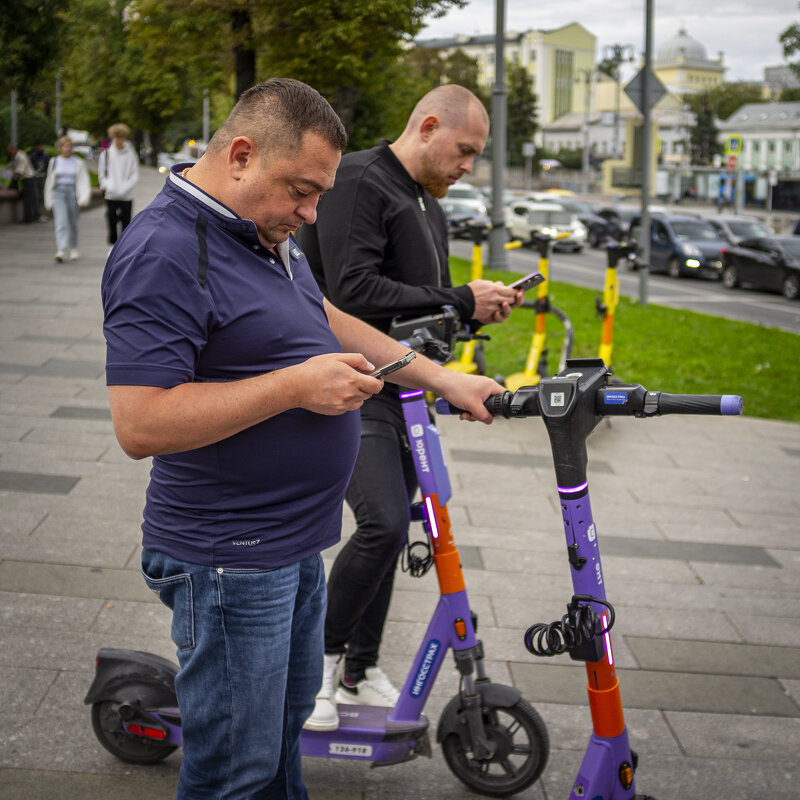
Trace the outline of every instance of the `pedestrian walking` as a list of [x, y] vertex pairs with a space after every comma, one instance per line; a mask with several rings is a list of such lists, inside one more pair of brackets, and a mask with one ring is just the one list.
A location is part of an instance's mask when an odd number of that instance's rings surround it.
[[50, 160], [45, 185], [45, 208], [53, 210], [57, 251], [54, 258], [58, 262], [64, 262], [67, 256], [72, 261], [79, 259], [78, 242], [79, 228], [78, 221], [79, 207], [84, 207], [88, 205], [91, 193], [88, 171], [83, 160], [73, 154], [73, 145], [70, 137], [64, 136], [57, 141], [58, 155]]
[[17, 183], [23, 202], [23, 223], [33, 222], [37, 218], [36, 207], [36, 200], [34, 180], [35, 172], [28, 155], [17, 147], [13, 142], [6, 147], [11, 158], [10, 165], [12, 172], [11, 180]]
[[110, 144], [100, 155], [98, 163], [98, 176], [100, 187], [104, 192], [108, 233], [108, 244], [113, 247], [122, 231], [130, 224], [132, 213], [133, 194], [139, 175], [137, 154], [129, 142], [130, 128], [122, 123], [116, 123], [108, 129]]

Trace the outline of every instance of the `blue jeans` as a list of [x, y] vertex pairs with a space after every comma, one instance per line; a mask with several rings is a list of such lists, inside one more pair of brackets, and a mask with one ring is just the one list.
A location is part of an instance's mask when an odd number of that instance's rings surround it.
[[304, 723], [312, 710], [322, 676], [323, 626], [326, 598], [324, 572], [321, 555], [311, 556], [298, 563], [272, 570], [232, 569], [193, 565], [147, 549], [142, 553], [142, 570], [147, 584], [173, 612], [172, 632], [180, 664], [175, 687], [181, 712], [184, 749], [176, 800], [307, 800], [308, 796], [302, 781], [299, 737]]
[[56, 184], [53, 191], [53, 212], [57, 249], [64, 251], [78, 248], [78, 222], [79, 210], [76, 198], [75, 184]]

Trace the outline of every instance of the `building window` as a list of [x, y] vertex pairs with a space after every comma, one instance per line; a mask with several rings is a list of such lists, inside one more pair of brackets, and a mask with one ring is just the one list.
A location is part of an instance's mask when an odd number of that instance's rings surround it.
[[768, 143], [768, 150], [769, 154], [774, 154], [776, 150], [776, 145], [775, 141], [771, 140]]
[[557, 119], [572, 110], [572, 96], [574, 81], [574, 52], [558, 49], [555, 54], [554, 96], [553, 105], [553, 118]]
[[529, 52], [529, 63], [535, 63], [537, 59], [537, 53], [534, 49]]
[[793, 142], [788, 140], [784, 142], [784, 153], [787, 154], [791, 154], [793, 151]]
[[752, 143], [752, 149], [753, 153], [759, 153], [760, 151], [760, 142], [755, 140]]

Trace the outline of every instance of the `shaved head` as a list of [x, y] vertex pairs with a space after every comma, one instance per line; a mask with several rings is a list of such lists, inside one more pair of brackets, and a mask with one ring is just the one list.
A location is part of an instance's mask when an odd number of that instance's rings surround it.
[[434, 88], [421, 98], [412, 111], [407, 123], [406, 129], [412, 129], [417, 126], [428, 116], [435, 116], [443, 127], [451, 129], [467, 127], [473, 115], [477, 114], [488, 128], [489, 124], [489, 117], [481, 101], [470, 90], [455, 84], [447, 84]]

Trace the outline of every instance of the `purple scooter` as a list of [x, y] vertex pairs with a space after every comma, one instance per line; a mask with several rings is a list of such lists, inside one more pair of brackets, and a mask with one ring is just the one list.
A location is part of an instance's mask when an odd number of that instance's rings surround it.
[[[460, 679], [460, 689], [443, 710], [436, 733], [448, 766], [463, 783], [484, 796], [504, 797], [520, 792], [535, 782], [544, 769], [550, 751], [545, 723], [515, 688], [490, 682], [485, 672], [483, 646], [476, 636], [477, 616], [470, 608], [459, 556], [455, 546], [447, 506], [452, 491], [437, 430], [432, 423], [423, 391], [410, 391], [400, 396], [423, 501], [412, 506], [412, 519], [421, 521], [427, 535], [426, 558], [415, 556], [416, 574], [422, 575], [431, 564], [436, 568], [441, 595], [394, 708], [352, 705], [339, 707], [340, 726], [331, 732], [304, 730], [301, 737], [302, 755], [358, 760], [377, 765], [394, 764], [431, 753], [427, 720], [422, 711], [448, 651], [452, 651]], [[138, 651], [104, 648], [97, 653], [95, 678], [84, 701], [92, 706], [92, 727], [102, 746], [122, 760], [139, 764], [159, 762], [182, 744], [180, 713], [173, 686], [178, 667], [166, 659]], [[397, 336], [414, 348], [436, 352], [442, 327], [452, 334], [457, 327], [454, 315], [446, 307], [443, 314], [431, 317], [434, 336], [420, 332], [418, 319]]]
[[[597, 532], [591, 510], [587, 477], [586, 439], [605, 416], [650, 417], [669, 413], [723, 415], [742, 414], [742, 397], [731, 395], [674, 395], [646, 390], [640, 385], [611, 383], [611, 373], [601, 359], [567, 359], [565, 367], [556, 377], [542, 379], [539, 384], [488, 398], [485, 406], [495, 415], [510, 418], [542, 416], [550, 438], [574, 594], [561, 621], [531, 625], [523, 639], [528, 650], [536, 656], [554, 656], [567, 651], [572, 659], [586, 663], [587, 688], [593, 731], [569, 796], [570, 800], [649, 800], [648, 796], [635, 794], [636, 753], [630, 749], [609, 631], [614, 623], [614, 610], [606, 599]], [[458, 411], [438, 400], [438, 411]]]

